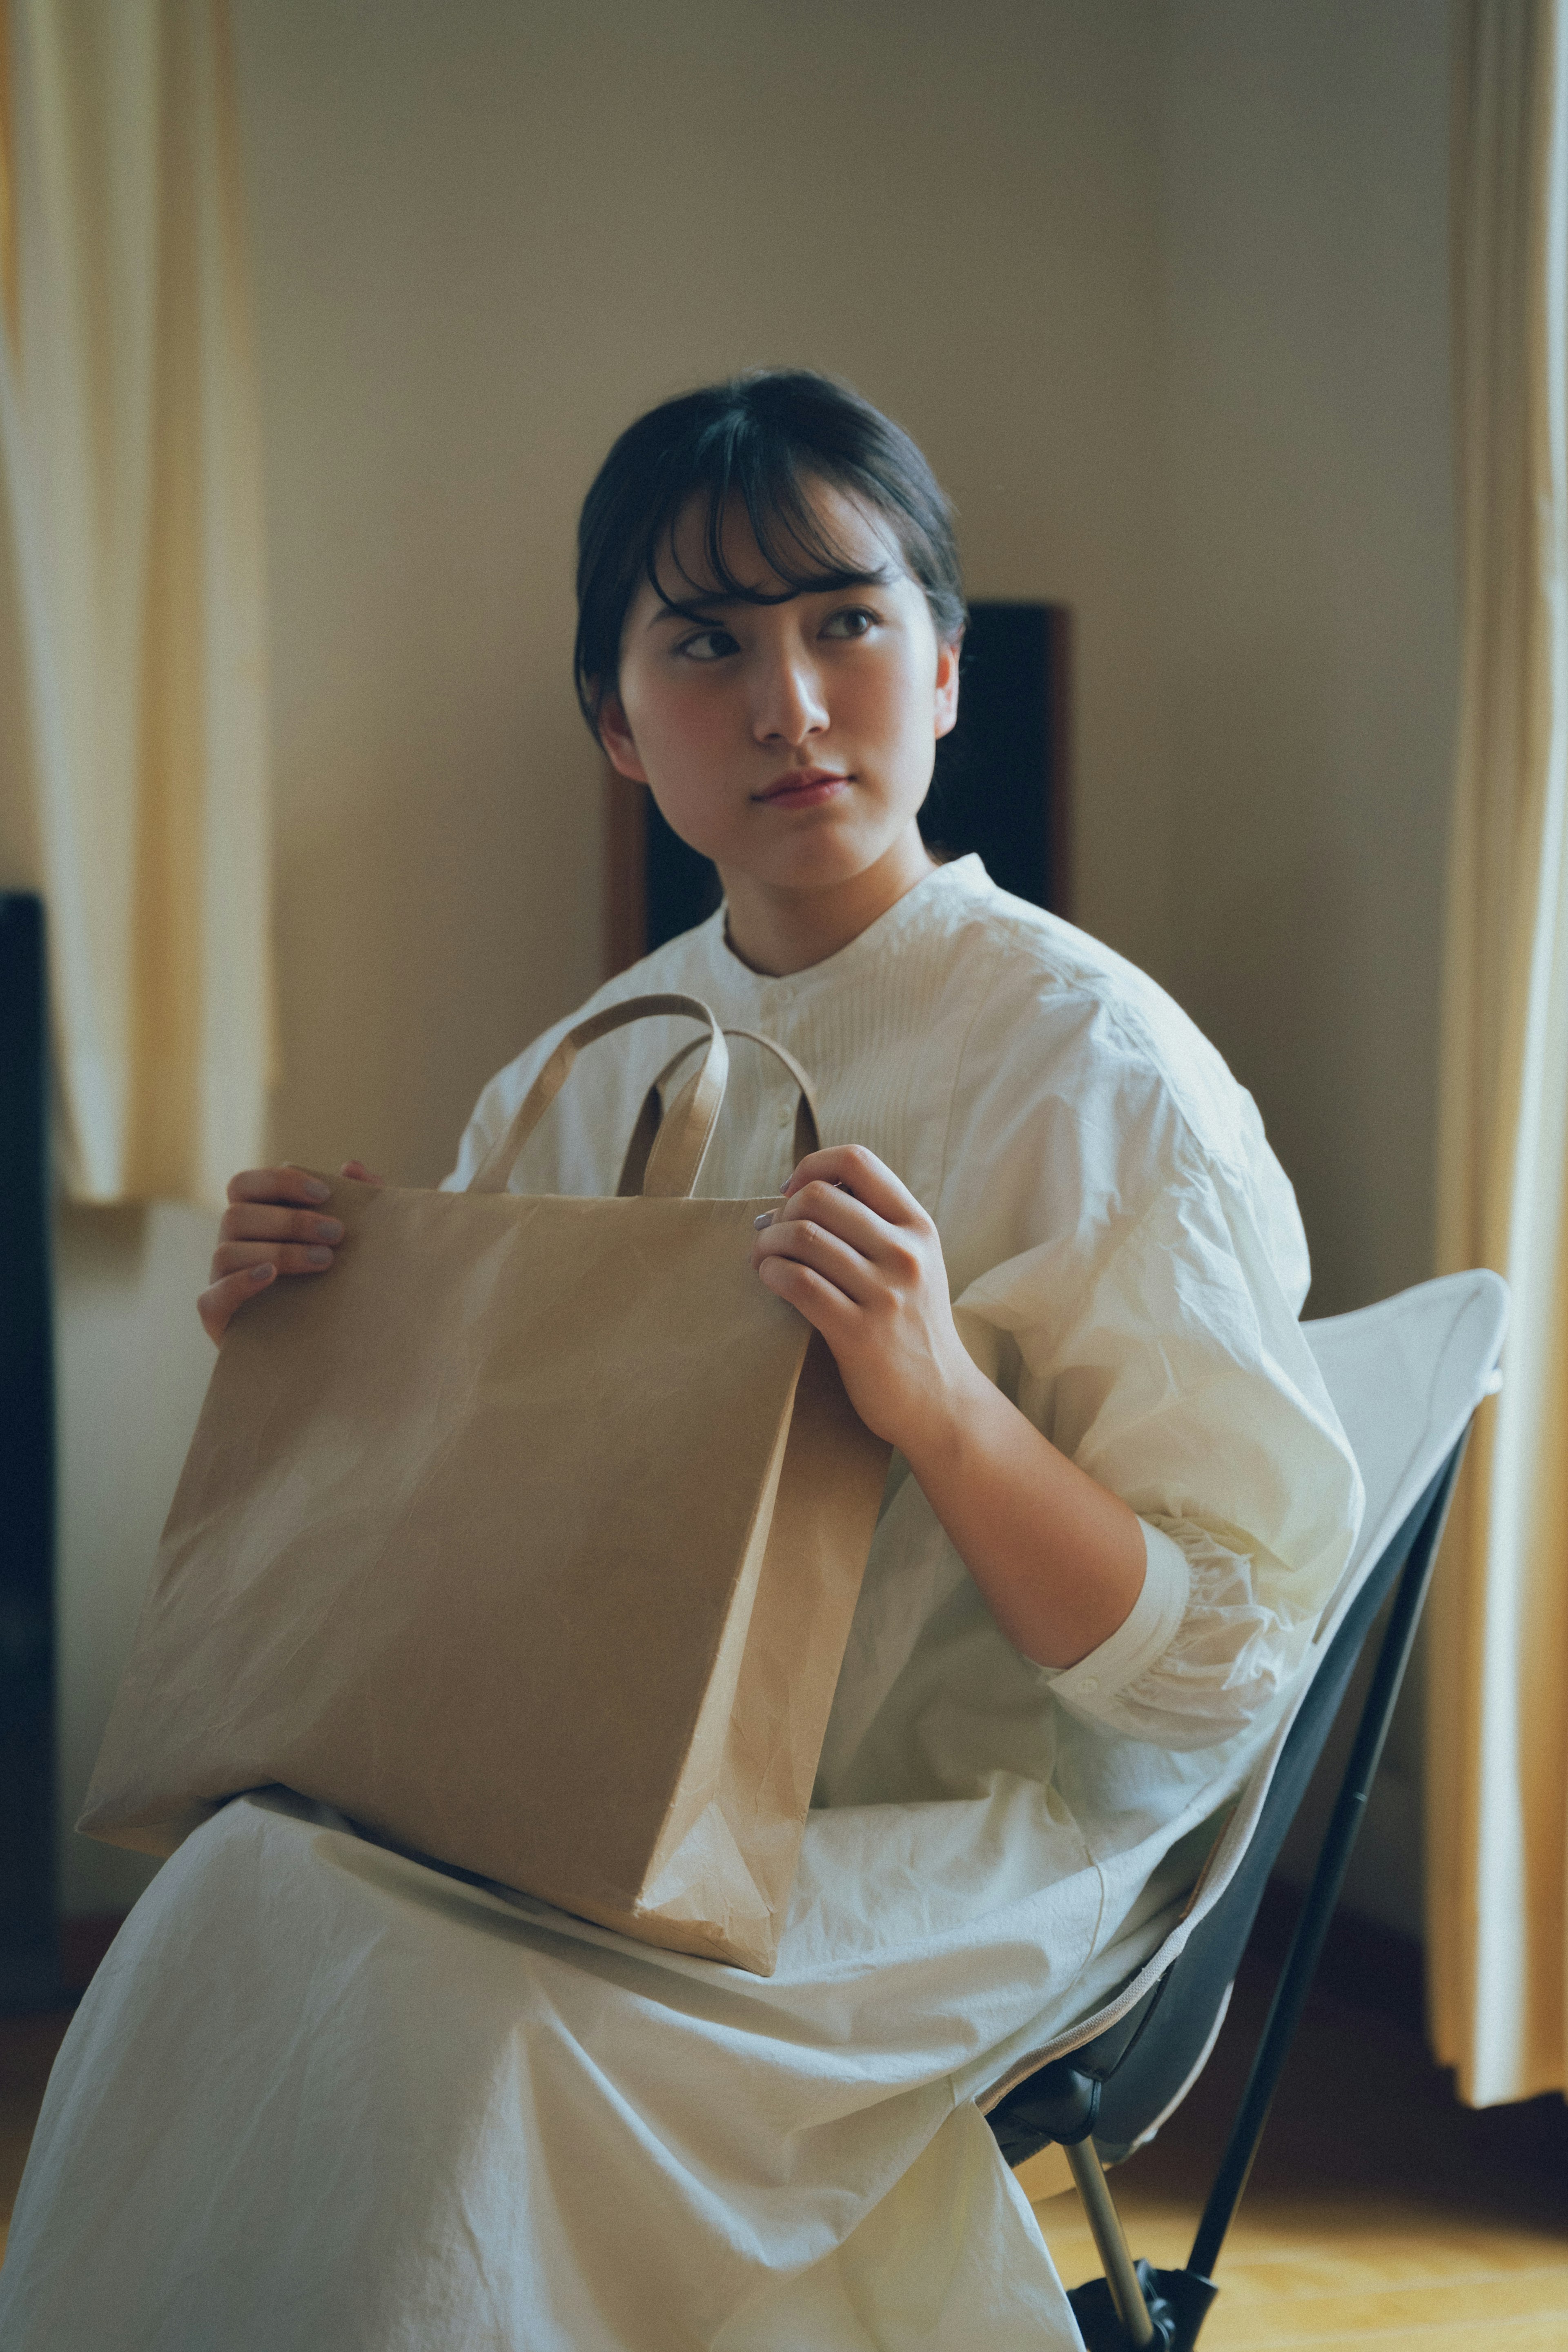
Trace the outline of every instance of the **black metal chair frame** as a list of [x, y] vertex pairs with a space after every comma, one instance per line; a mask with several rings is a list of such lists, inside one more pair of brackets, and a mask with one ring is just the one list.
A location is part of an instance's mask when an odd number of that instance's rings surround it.
[[[1227, 2231], [1243, 2191], [1302, 2010], [1363, 1818], [1430, 1581], [1468, 1430], [1369, 1570], [1329, 1643], [1281, 1751], [1251, 1839], [1230, 1883], [1155, 1985], [1119, 2021], [1012, 2087], [987, 2116], [1005, 2159], [1015, 2168], [1049, 2143], [1064, 2147], [1106, 2274], [1072, 2290], [1069, 2298], [1090, 2352], [1125, 2352], [1149, 2346], [1190, 2352], [1218, 2291], [1212, 2277]], [[1393, 1601], [1349, 1759], [1244, 2092], [1185, 2268], [1160, 2271], [1133, 2258], [1103, 2169], [1101, 2151], [1117, 2162], [1175, 2107], [1207, 2060], [1267, 1881], [1375, 1622], [1392, 1591]]]

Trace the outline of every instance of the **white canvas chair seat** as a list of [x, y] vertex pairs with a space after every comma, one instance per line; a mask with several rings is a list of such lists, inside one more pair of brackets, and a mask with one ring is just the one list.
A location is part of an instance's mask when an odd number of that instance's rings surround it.
[[[1197, 1988], [1198, 2032], [1188, 1967], [1180, 2020], [1162, 2019], [1155, 1995], [1195, 1937], [1239, 1954], [1284, 1826], [1280, 1802], [1269, 1808], [1269, 1833], [1244, 1872], [1282, 1759], [1291, 1754], [1281, 1792], [1299, 1794], [1333, 1717], [1322, 1706], [1364, 1640], [1375, 1594], [1410, 1558], [1413, 1577], [1395, 1656], [1385, 1656], [1356, 1750], [1375, 1770], [1463, 1442], [1478, 1403], [1494, 1388], [1507, 1312], [1507, 1288], [1493, 1273], [1477, 1271], [1433, 1280], [1371, 1307], [1303, 1326], [1362, 1471], [1367, 1496], [1363, 1528], [1353, 1557], [1314, 1633], [1311, 1664], [1212, 1847], [1191, 1906], [1148, 1962], [1109, 2000], [1015, 2064], [978, 2102], [1012, 2163], [1027, 2155], [1015, 2117], [1032, 2125], [1036, 2077], [1046, 2093], [1033, 2145], [1064, 2144], [1108, 2265], [1124, 2262], [1125, 2251], [1090, 2137], [1099, 2113], [1100, 2088], [1061, 2063], [1079, 2053], [1106, 2084], [1143, 2035], [1138, 2071], [1157, 2081], [1158, 2036], [1178, 2036], [1184, 2063], [1149, 2113], [1122, 2113], [1104, 2155], [1115, 2161], [1158, 2131], [1201, 2071], [1224, 2015], [1234, 1963]], [[1355, 1825], [1348, 1816], [1329, 1887], [1317, 1886], [1316, 1944], [1286, 1964], [1299, 2004], [1338, 1885]], [[1187, 2321], [1166, 2313], [1164, 2337], [1134, 2312], [1121, 2342], [1190, 2345], [1207, 2303], [1195, 2298]], [[1082, 2115], [1074, 2122], [1070, 2095], [1075, 2082], [1082, 2095]], [[1131, 2266], [1112, 2295], [1122, 2313]], [[1332, 1654], [1334, 1665], [1321, 1690], [1317, 1677]], [[1332, 1826], [1319, 1875], [1328, 1867]]]

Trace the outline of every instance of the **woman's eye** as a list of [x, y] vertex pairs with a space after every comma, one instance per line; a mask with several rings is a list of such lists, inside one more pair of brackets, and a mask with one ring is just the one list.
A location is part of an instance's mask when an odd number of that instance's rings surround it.
[[878, 622], [880, 616], [869, 608], [844, 608], [831, 615], [824, 625], [823, 635], [852, 639], [862, 636]]
[[677, 649], [682, 656], [702, 663], [713, 662], [738, 650], [737, 642], [729, 632], [716, 627], [701, 631], [682, 642]]

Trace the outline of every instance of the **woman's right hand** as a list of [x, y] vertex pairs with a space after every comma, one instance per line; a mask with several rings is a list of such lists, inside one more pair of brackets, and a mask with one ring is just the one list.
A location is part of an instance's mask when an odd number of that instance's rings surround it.
[[[282, 1166], [239, 1172], [226, 1187], [229, 1205], [220, 1223], [219, 1241], [210, 1266], [210, 1285], [196, 1302], [203, 1325], [214, 1344], [219, 1343], [235, 1311], [278, 1276], [319, 1275], [330, 1269], [344, 1230], [339, 1220], [320, 1213], [319, 1204], [330, 1198], [328, 1187], [303, 1169]], [[375, 1185], [382, 1181], [355, 1160], [340, 1169], [342, 1176]]]

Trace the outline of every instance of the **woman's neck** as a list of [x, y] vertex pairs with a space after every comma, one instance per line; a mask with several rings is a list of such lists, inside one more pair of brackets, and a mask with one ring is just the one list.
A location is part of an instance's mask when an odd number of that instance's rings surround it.
[[720, 870], [727, 899], [727, 939], [733, 952], [755, 972], [780, 978], [823, 961], [851, 943], [935, 868], [913, 820], [908, 830], [874, 865], [841, 882], [792, 889], [767, 884], [750, 876]]

